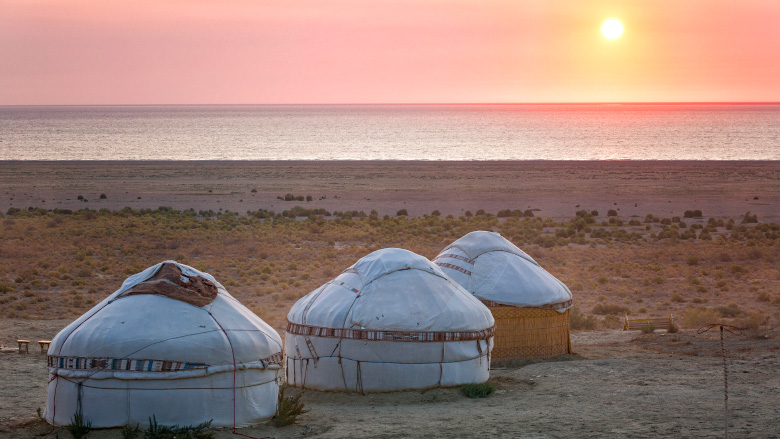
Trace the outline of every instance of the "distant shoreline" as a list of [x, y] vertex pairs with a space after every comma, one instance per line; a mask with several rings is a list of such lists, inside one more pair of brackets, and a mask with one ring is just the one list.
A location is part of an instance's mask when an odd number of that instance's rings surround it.
[[[332, 211], [360, 210], [392, 215], [405, 208], [411, 216], [422, 216], [438, 209], [442, 214], [458, 216], [481, 209], [493, 214], [503, 209], [538, 209], [537, 216], [570, 219], [578, 209], [617, 210], [621, 217], [642, 217], [646, 215], [681, 216], [685, 210], [701, 209], [707, 217], [738, 218], [750, 211], [762, 221], [780, 221], [780, 161], [297, 161], [214, 161], [0, 161], [0, 213], [13, 208], [107, 209], [172, 207], [178, 210], [229, 210], [242, 213], [262, 209], [281, 211], [299, 204], [307, 208], [320, 208]], [[292, 202], [279, 200], [287, 194], [313, 198], [310, 202]]]

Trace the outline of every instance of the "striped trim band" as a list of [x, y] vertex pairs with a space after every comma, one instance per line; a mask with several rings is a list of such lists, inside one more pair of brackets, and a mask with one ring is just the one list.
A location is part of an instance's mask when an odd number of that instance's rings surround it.
[[438, 266], [452, 269], [465, 273], [466, 275], [470, 275], [473, 273], [472, 272], [461, 267], [452, 264], [440, 262], [435, 262]]
[[[158, 360], [138, 359], [99, 358], [89, 357], [47, 356], [47, 365], [52, 368], [78, 370], [104, 370], [121, 371], [144, 372], [174, 372], [209, 368], [208, 364], [176, 361]], [[271, 356], [260, 361], [266, 365], [275, 364], [282, 364], [282, 353], [278, 352]]]
[[[570, 300], [562, 302], [550, 304], [546, 304], [538, 306], [526, 306], [520, 308], [546, 309], [555, 309], [568, 308], [572, 306], [573, 301], [570, 298]], [[479, 299], [485, 306], [492, 307], [517, 307], [513, 305], [508, 305], [500, 303], [487, 300]]]
[[296, 324], [288, 321], [286, 331], [290, 334], [331, 338], [377, 341], [412, 342], [433, 342], [452, 341], [485, 340], [493, 336], [495, 332], [495, 326], [480, 331], [428, 332], [383, 331], [364, 329], [330, 328]]
[[435, 261], [441, 258], [451, 258], [461, 260], [473, 265], [475, 264], [475, 260], [459, 255], [455, 254], [446, 254], [438, 256], [433, 260]]

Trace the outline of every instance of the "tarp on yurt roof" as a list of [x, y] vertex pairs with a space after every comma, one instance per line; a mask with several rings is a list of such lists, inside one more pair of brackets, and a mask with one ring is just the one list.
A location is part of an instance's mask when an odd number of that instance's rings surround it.
[[212, 419], [214, 426], [248, 425], [270, 418], [275, 413], [282, 352], [281, 338], [278, 333], [234, 298], [210, 275], [174, 261], [166, 261], [129, 277], [119, 289], [57, 334], [52, 341], [48, 353], [48, 364], [51, 377], [45, 419], [55, 425], [67, 425], [78, 408], [94, 427], [113, 427], [147, 422], [152, 415], [162, 424], [198, 424]]
[[571, 307], [572, 295], [568, 287], [545, 270], [532, 258], [498, 233], [483, 231], [475, 231], [464, 236], [443, 249], [433, 262], [443, 268], [445, 273], [481, 300], [519, 307], [553, 307], [561, 311]]

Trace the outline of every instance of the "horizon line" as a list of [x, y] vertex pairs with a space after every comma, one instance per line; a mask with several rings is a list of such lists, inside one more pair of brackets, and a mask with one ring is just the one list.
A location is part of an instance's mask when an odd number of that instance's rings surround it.
[[558, 105], [575, 106], [586, 106], [655, 105], [659, 106], [664, 105], [780, 105], [780, 101], [653, 101], [628, 101], [624, 102], [457, 102], [451, 103], [429, 102], [425, 103], [417, 102], [375, 103], [270, 103], [188, 103], [166, 104], [0, 104], [0, 107], [132, 107], [219, 106], [554, 106]]

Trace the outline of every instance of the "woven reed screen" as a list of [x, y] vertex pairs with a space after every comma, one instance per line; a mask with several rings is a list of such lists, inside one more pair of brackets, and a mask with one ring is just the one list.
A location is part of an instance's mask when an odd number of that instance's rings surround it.
[[489, 308], [493, 315], [496, 329], [494, 339], [494, 347], [491, 354], [492, 361], [499, 362], [503, 361], [548, 358], [571, 353], [570, 338], [570, 310], [560, 313], [551, 309], [520, 308], [511, 306], [490, 306]]

